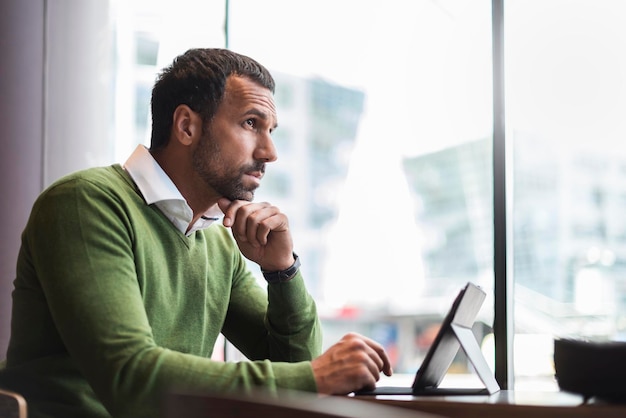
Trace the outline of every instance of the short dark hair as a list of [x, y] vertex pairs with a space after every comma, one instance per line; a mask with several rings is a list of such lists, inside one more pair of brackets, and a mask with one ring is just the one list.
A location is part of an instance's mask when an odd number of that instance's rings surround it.
[[166, 146], [169, 139], [172, 127], [174, 110], [181, 104], [185, 104], [200, 115], [205, 125], [211, 120], [223, 98], [226, 82], [229, 76], [233, 75], [246, 77], [268, 89], [274, 94], [275, 82], [268, 70], [256, 61], [248, 57], [225, 49], [205, 48], [203, 49], [191, 49], [174, 59], [173, 63], [167, 67], [159, 74], [152, 91], [151, 107], [152, 119], [151, 149], [157, 149]]

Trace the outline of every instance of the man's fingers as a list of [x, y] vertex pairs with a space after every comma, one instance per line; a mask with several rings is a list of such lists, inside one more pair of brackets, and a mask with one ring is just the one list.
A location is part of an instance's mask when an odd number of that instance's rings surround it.
[[382, 345], [367, 337], [354, 333], [346, 334], [346, 339], [351, 341], [353, 345], [351, 349], [362, 353], [367, 356], [367, 366], [373, 376], [375, 377], [376, 381], [379, 379], [381, 370], [387, 374], [391, 368], [388, 356]]
[[390, 360], [387, 353], [381, 345], [377, 344], [373, 349], [375, 351], [380, 362], [379, 366], [379, 370], [383, 372], [386, 376], [391, 376], [393, 372]]
[[371, 356], [375, 361], [378, 367], [378, 371], [382, 371], [386, 375], [390, 377], [393, 373], [390, 360], [383, 346], [377, 342], [367, 337], [361, 335], [355, 334], [360, 338], [361, 338], [374, 353], [371, 354]]
[[269, 235], [271, 231], [275, 231], [280, 229], [281, 223], [284, 216], [275, 216], [280, 214], [280, 212], [277, 208], [266, 203], [264, 203], [259, 206], [250, 207], [249, 212], [246, 217], [246, 224], [245, 228], [247, 236], [249, 242], [254, 244], [257, 246], [263, 246], [267, 244]]
[[278, 208], [266, 202], [256, 203], [244, 201], [231, 201], [225, 198], [218, 199], [218, 205], [224, 214], [223, 225], [232, 229], [234, 237], [241, 243], [247, 243], [252, 246], [257, 248], [268, 244], [268, 238], [271, 232], [285, 232], [288, 228], [288, 222], [286, 216], [283, 215]]
[[314, 375], [322, 393], [343, 394], [356, 390], [374, 388], [381, 375], [381, 371], [390, 376], [391, 368], [388, 357], [382, 345], [368, 338], [356, 333], [348, 333], [338, 343], [334, 345], [318, 359], [314, 360]]
[[229, 227], [233, 230], [233, 234], [240, 240], [247, 242], [254, 242], [257, 228], [255, 211], [267, 204], [254, 204], [250, 202], [238, 200], [232, 201], [222, 197], [218, 201], [218, 205], [224, 214], [224, 218], [223, 222], [224, 226]]
[[258, 203], [238, 200], [231, 201], [225, 198], [220, 198], [217, 203], [224, 214], [223, 225], [230, 228], [237, 244], [243, 255], [250, 260], [257, 263], [263, 269], [270, 271], [276, 271], [285, 269], [294, 263], [293, 244], [289, 229], [288, 219], [277, 207], [265, 202]]
[[236, 212], [236, 205], [233, 205], [238, 201], [232, 201], [226, 198], [220, 198], [217, 203], [220, 209], [224, 214], [223, 224], [227, 227], [231, 227], [234, 222], [234, 216]]
[[280, 213], [277, 208], [266, 203], [259, 203], [261, 204], [249, 205], [241, 208], [238, 212], [234, 227], [238, 235], [247, 242], [256, 247], [265, 246], [268, 241], [268, 236], [270, 232], [279, 228], [281, 222], [280, 217], [274, 216]]

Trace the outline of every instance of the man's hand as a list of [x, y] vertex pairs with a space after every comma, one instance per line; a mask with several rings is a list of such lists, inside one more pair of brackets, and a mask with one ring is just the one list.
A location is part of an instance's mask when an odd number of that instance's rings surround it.
[[351, 332], [345, 336], [337, 343], [320, 356], [312, 361], [312, 366], [318, 390], [320, 394], [343, 395], [362, 389], [370, 390], [375, 388], [376, 383], [379, 379], [381, 370], [387, 377], [392, 375], [392, 368], [387, 354], [382, 346], [369, 338]]
[[287, 217], [278, 208], [267, 203], [255, 203], [239, 200], [231, 201], [225, 198], [218, 199], [218, 204], [225, 216], [223, 222], [224, 226], [231, 228], [234, 237], [243, 255], [260, 266], [263, 270], [276, 271], [287, 269], [294, 263], [293, 252], [293, 243]]

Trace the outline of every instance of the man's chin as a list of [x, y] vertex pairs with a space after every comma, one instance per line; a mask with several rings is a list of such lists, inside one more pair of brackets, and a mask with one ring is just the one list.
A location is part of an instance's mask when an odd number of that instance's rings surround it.
[[226, 196], [228, 199], [232, 201], [237, 200], [247, 201], [252, 202], [254, 198], [254, 191], [243, 191], [239, 193], [235, 193], [231, 195]]

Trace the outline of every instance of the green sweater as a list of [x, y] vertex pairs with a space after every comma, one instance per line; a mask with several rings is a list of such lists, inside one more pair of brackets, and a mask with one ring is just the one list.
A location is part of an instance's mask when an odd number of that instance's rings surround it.
[[[269, 285], [267, 291], [256, 283], [228, 230], [218, 224], [187, 237], [175, 228], [156, 207], [147, 205], [128, 174], [119, 165], [82, 171], [60, 180], [44, 191], [35, 204], [23, 235], [13, 296], [12, 331], [5, 370], [0, 373], [0, 386], [22, 393], [28, 402], [30, 417], [127, 417], [158, 416], [161, 396], [166, 390], [248, 391], [257, 386], [315, 391], [316, 387], [310, 362], [321, 351], [321, 332], [314, 302], [306, 290], [300, 273], [289, 282]], [[221, 333], [251, 360], [238, 363], [210, 360], [216, 338]]]

